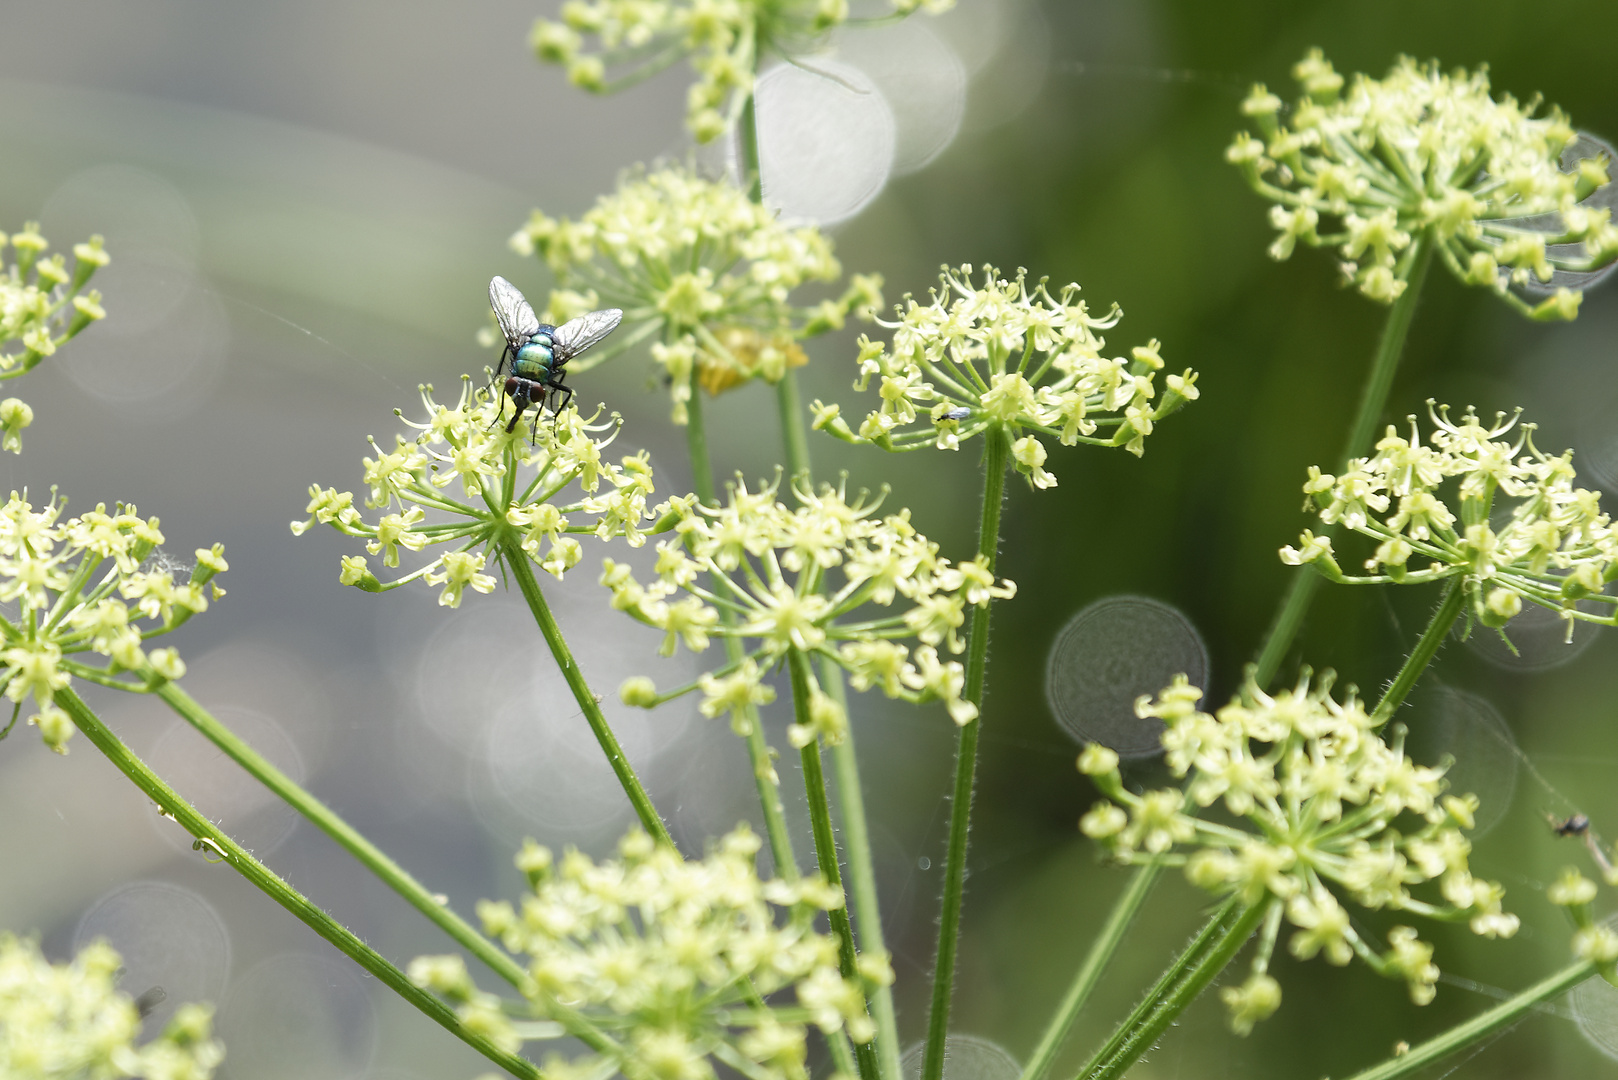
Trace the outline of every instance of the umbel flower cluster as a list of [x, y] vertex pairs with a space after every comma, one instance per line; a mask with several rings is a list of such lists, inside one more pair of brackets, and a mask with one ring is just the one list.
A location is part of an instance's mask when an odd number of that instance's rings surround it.
[[[1291, 565], [1310, 564], [1333, 581], [1354, 584], [1392, 582], [1419, 583], [1455, 577], [1470, 596], [1475, 617], [1488, 626], [1499, 628], [1520, 612], [1524, 600], [1557, 611], [1572, 632], [1574, 619], [1611, 625], [1618, 620], [1618, 599], [1602, 592], [1618, 575], [1618, 528], [1601, 509], [1598, 492], [1576, 486], [1571, 450], [1550, 458], [1532, 444], [1533, 426], [1500, 414], [1486, 427], [1470, 408], [1458, 423], [1450, 420], [1447, 408], [1428, 405], [1433, 428], [1424, 446], [1413, 415], [1407, 440], [1391, 425], [1371, 456], [1352, 460], [1341, 477], [1310, 468], [1304, 494], [1325, 525], [1342, 525], [1378, 543], [1360, 575], [1345, 573], [1336, 560], [1330, 538], [1304, 531], [1298, 548], [1283, 547], [1280, 558]], [[1502, 439], [1516, 426], [1515, 441]]]
[[[808, 1025], [864, 1043], [874, 1036], [863, 985], [892, 982], [887, 961], [862, 958], [857, 982], [839, 974], [837, 941], [814, 930], [816, 913], [843, 906], [842, 893], [819, 878], [760, 881], [754, 862], [761, 841], [743, 826], [722, 839], [706, 859], [692, 862], [636, 830], [619, 843], [619, 859], [598, 863], [571, 849], [557, 861], [549, 850], [530, 841], [515, 860], [533, 887], [518, 905], [485, 901], [478, 908], [486, 929], [514, 953], [526, 954], [531, 981], [523, 990], [536, 1017], [553, 1023], [550, 1031], [509, 1019], [494, 995], [476, 990], [459, 956], [418, 958], [409, 968], [412, 979], [454, 1003], [463, 1021], [514, 1052], [525, 1038], [570, 1034], [581, 1038], [594, 1052], [570, 1061], [554, 1058], [545, 1063], [545, 1075], [574, 1080], [620, 1074], [630, 1080], [712, 1080], [715, 1062], [754, 1080], [808, 1080], [805, 1064]], [[791, 988], [794, 1003], [766, 1003], [766, 997]]]
[[[676, 516], [677, 539], [659, 542], [655, 581], [642, 585], [629, 567], [606, 560], [601, 581], [613, 591], [613, 606], [665, 632], [662, 654], [671, 655], [678, 641], [693, 651], [706, 650], [712, 637], [735, 637], [745, 642], [746, 654], [684, 688], [659, 696], [648, 679], [628, 680], [621, 691], [626, 703], [648, 707], [693, 689], [702, 691], [701, 712], [713, 718], [727, 711], [745, 736], [746, 706], [773, 700], [773, 690], [764, 682], [768, 669], [793, 650], [821, 656], [846, 669], [856, 690], [879, 687], [887, 696], [912, 701], [942, 700], [957, 725], [974, 719], [977, 709], [962, 697], [964, 674], [961, 663], [940, 659], [939, 647], [960, 653], [967, 608], [1014, 595], [1014, 584], [996, 580], [978, 559], [951, 565], [935, 544], [913, 529], [906, 511], [877, 518], [879, 501], [847, 500], [845, 490], [824, 486], [817, 492], [795, 489], [796, 510], [776, 500], [776, 483], [754, 493], [734, 482], [724, 507], [703, 506], [694, 499], [673, 500], [662, 509]], [[788, 736], [800, 749], [820, 737], [836, 744], [847, 730], [847, 716], [810, 673], [810, 725], [794, 725]]]
[[[208, 607], [208, 592], [216, 599], [224, 593], [211, 579], [228, 568], [220, 545], [198, 551], [186, 581], [176, 581], [177, 566], [157, 549], [163, 540], [156, 518], [142, 519], [133, 506], [121, 505], [109, 513], [104, 505], [80, 517], [62, 519], [63, 501], [56, 499], [36, 510], [24, 495], [13, 494], [0, 509], [0, 601], [13, 606], [0, 620], [0, 686], [15, 708], [0, 737], [9, 732], [30, 696], [36, 710], [28, 722], [38, 727], [46, 744], [61, 753], [74, 730], [70, 717], [53, 700], [76, 677], [126, 690], [143, 691], [182, 676], [185, 666], [173, 648], [145, 650], [142, 642], [169, 632]], [[107, 662], [99, 666], [85, 661], [88, 653], [100, 654]]]
[[1512, 293], [1509, 286], [1550, 282], [1555, 270], [1592, 271], [1618, 259], [1618, 235], [1608, 210], [1579, 203], [1609, 180], [1610, 159], [1602, 153], [1563, 164], [1579, 135], [1555, 107], [1538, 116], [1539, 99], [1522, 104], [1509, 95], [1493, 99], [1486, 71], [1442, 73], [1436, 62], [1422, 64], [1403, 56], [1380, 81], [1358, 74], [1344, 91], [1344, 79], [1315, 48], [1292, 71], [1305, 93], [1289, 110], [1260, 83], [1244, 102], [1242, 111], [1259, 126], [1261, 138], [1241, 131], [1226, 154], [1260, 195], [1273, 201], [1271, 220], [1279, 234], [1269, 251], [1274, 259], [1287, 259], [1298, 242], [1338, 250], [1344, 275], [1371, 299], [1389, 303], [1403, 293], [1421, 234], [1428, 234], [1444, 264], [1463, 282], [1491, 288], [1520, 310], [1539, 319], [1573, 319], [1582, 294], [1564, 287], [1534, 307]]
[[[75, 263], [70, 271], [62, 254], [42, 257], [50, 245], [33, 221], [9, 238], [0, 232], [0, 253], [9, 245], [13, 252], [10, 266], [0, 260], [0, 381], [26, 374], [87, 326], [105, 316], [98, 291], [84, 291], [94, 272], [109, 262], [99, 234], [74, 247]], [[21, 431], [32, 423], [32, 409], [18, 398], [0, 399], [0, 448], [21, 453]]]
[[9, 1078], [95, 1078], [101, 1080], [139, 1076], [145, 1080], [207, 1080], [225, 1056], [223, 1046], [211, 1037], [212, 1007], [204, 1004], [183, 1004], [159, 1036], [137, 1045], [142, 1030], [137, 1003], [116, 988], [123, 961], [104, 941], [90, 944], [68, 964], [54, 965], [45, 959], [35, 942], [0, 934], [0, 1075]]
[[[1448, 921], [1467, 920], [1475, 934], [1511, 937], [1519, 920], [1501, 910], [1502, 886], [1473, 877], [1468, 868], [1469, 841], [1461, 830], [1471, 828], [1478, 798], [1470, 794], [1444, 795], [1443, 769], [1418, 766], [1402, 752], [1402, 728], [1387, 742], [1352, 692], [1341, 704], [1332, 698], [1330, 676], [1314, 682], [1306, 671], [1296, 688], [1268, 696], [1250, 679], [1239, 696], [1213, 716], [1197, 709], [1202, 692], [1181, 676], [1153, 702], [1144, 696], [1136, 702], [1137, 715], [1162, 719], [1167, 765], [1187, 785], [1137, 794], [1124, 787], [1113, 751], [1091, 743], [1078, 763], [1111, 801], [1099, 802], [1081, 821], [1081, 829], [1122, 861], [1179, 864], [1193, 883], [1215, 893], [1234, 894], [1244, 906], [1271, 905], [1251, 979], [1224, 992], [1234, 1028], [1243, 1033], [1278, 1008], [1281, 990], [1266, 970], [1282, 916], [1295, 928], [1287, 946], [1299, 960], [1323, 954], [1330, 964], [1345, 965], [1356, 955], [1378, 973], [1406, 981], [1415, 1004], [1431, 1001], [1439, 971], [1431, 961], [1432, 949], [1408, 926], [1394, 926], [1384, 953], [1358, 934], [1340, 896], [1366, 909], [1403, 912]], [[1234, 823], [1212, 821], [1193, 812], [1222, 801]], [[1438, 896], [1420, 899], [1410, 889], [1436, 880]]]
[[[687, 56], [699, 79], [688, 91], [687, 126], [698, 142], [710, 142], [733, 125], [752, 92], [757, 63], [769, 52], [790, 56], [811, 48], [850, 17], [848, 0], [569, 0], [562, 6], [561, 21], [537, 20], [529, 39], [539, 59], [564, 66], [572, 83], [595, 92], [611, 92], [640, 82]], [[892, 0], [891, 11], [900, 16], [919, 9], [936, 13], [952, 8], [954, 0]], [[586, 35], [597, 38], [597, 48], [586, 49]]]
[[1115, 326], [1123, 314], [1115, 304], [1106, 315], [1093, 316], [1073, 283], [1051, 296], [1043, 279], [1030, 288], [1023, 270], [1012, 280], [1003, 279], [993, 267], [984, 267], [981, 287], [973, 283], [971, 266], [945, 268], [928, 304], [908, 296], [896, 322], [877, 321], [893, 330], [890, 347], [861, 337], [857, 389], [864, 391], [875, 376], [881, 405], [868, 414], [856, 434], [840, 416], [840, 406], [813, 402], [814, 426], [846, 441], [873, 443], [890, 450], [911, 450], [930, 445], [955, 450], [961, 441], [997, 425], [1011, 433], [1013, 464], [1037, 488], [1055, 487], [1057, 478], [1043, 468], [1048, 453], [1041, 438], [1053, 438], [1064, 445], [1122, 446], [1139, 457], [1156, 422], [1198, 396], [1194, 371], [1167, 375], [1161, 398], [1154, 379], [1164, 366], [1157, 341], [1132, 349], [1131, 358], [1103, 356], [1105, 341], [1097, 332]]
[[808, 360], [797, 341], [842, 326], [850, 313], [866, 318], [882, 303], [880, 277], [855, 275], [843, 295], [810, 305], [792, 301], [793, 291], [806, 284], [835, 282], [842, 273], [830, 240], [813, 225], [789, 226], [729, 182], [705, 180], [680, 167], [626, 174], [613, 194], [603, 196], [577, 221], [551, 218], [537, 210], [511, 241], [519, 253], [541, 255], [559, 282], [541, 319], [557, 325], [586, 311], [608, 305], [624, 309], [624, 326], [613, 343], [572, 364], [572, 371], [584, 370], [656, 334], [651, 353], [671, 384], [675, 423], [684, 423], [694, 383], [714, 395], [758, 377], [773, 382]]
[[[416, 431], [411, 439], [396, 435], [393, 449], [384, 451], [372, 438], [376, 458], [363, 458], [366, 508], [386, 511], [373, 522], [365, 520], [352, 493], [311, 485], [307, 520], [291, 523], [294, 535], [322, 522], [349, 536], [364, 538], [368, 554], [381, 555], [385, 568], [399, 567], [401, 548], [416, 553], [432, 545], [448, 548], [422, 566], [385, 584], [373, 574], [364, 555], [344, 556], [340, 581], [371, 592], [391, 590], [417, 580], [441, 589], [439, 604], [458, 608], [466, 589], [491, 593], [497, 580], [486, 571], [491, 550], [497, 559], [517, 548], [558, 579], [583, 556], [576, 534], [591, 533], [603, 539], [622, 535], [633, 547], [643, 544], [646, 499], [653, 489], [651, 466], [643, 453], [614, 464], [604, 456], [622, 424], [616, 414], [603, 422], [585, 418], [573, 407], [507, 432], [501, 418], [502, 403], [464, 378], [461, 395], [453, 407], [435, 402], [430, 385], [420, 389], [427, 420], [405, 423]], [[568, 502], [556, 501], [576, 481], [583, 496]]]

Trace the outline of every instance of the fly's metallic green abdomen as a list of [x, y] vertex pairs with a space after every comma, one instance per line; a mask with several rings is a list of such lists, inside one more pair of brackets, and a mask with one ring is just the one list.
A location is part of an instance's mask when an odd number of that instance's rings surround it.
[[542, 326], [537, 334], [518, 350], [512, 368], [513, 375], [538, 382], [547, 381], [554, 367], [554, 356], [550, 332], [554, 328]]

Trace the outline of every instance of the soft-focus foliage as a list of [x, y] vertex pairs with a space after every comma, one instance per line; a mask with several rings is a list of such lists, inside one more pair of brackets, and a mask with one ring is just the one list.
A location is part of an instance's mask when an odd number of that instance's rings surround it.
[[[400, 548], [417, 553], [432, 544], [453, 546], [415, 570], [384, 585], [370, 572], [364, 555], [344, 557], [341, 582], [373, 592], [396, 588], [418, 579], [442, 588], [439, 603], [457, 608], [467, 587], [489, 594], [497, 582], [486, 570], [489, 552], [512, 542], [558, 580], [583, 557], [581, 545], [571, 534], [591, 533], [603, 539], [621, 535], [633, 546], [643, 545], [646, 499], [653, 489], [651, 467], [643, 451], [614, 464], [603, 456], [620, 429], [617, 416], [596, 424], [571, 407], [508, 432], [500, 421], [501, 403], [466, 380], [454, 408], [433, 401], [431, 386], [421, 389], [428, 419], [421, 423], [405, 422], [418, 431], [410, 440], [396, 434], [394, 449], [385, 452], [372, 440], [377, 457], [363, 459], [367, 509], [388, 510], [374, 522], [365, 521], [351, 493], [312, 485], [307, 520], [291, 523], [295, 535], [318, 523], [328, 523], [343, 534], [367, 539], [366, 551], [383, 556], [384, 567], [398, 567]], [[583, 497], [556, 501], [576, 481]]]
[[875, 375], [881, 406], [869, 413], [856, 434], [840, 416], [839, 406], [813, 402], [814, 426], [846, 441], [873, 443], [894, 451], [931, 446], [954, 450], [965, 439], [998, 424], [1011, 433], [1014, 465], [1037, 488], [1055, 487], [1056, 477], [1043, 468], [1047, 454], [1041, 435], [1069, 445], [1123, 446], [1138, 457], [1156, 422], [1198, 396], [1194, 371], [1165, 377], [1166, 391], [1159, 400], [1154, 377], [1164, 366], [1157, 341], [1132, 349], [1132, 359], [1103, 356], [1105, 341], [1096, 331], [1114, 327], [1123, 315], [1116, 305], [1104, 316], [1092, 316], [1073, 283], [1052, 297], [1043, 279], [1030, 289], [1023, 271], [1008, 282], [992, 267], [984, 267], [982, 286], [973, 285], [971, 266], [945, 269], [927, 305], [908, 297], [896, 323], [881, 323], [894, 331], [890, 347], [861, 337], [859, 390], [865, 390]]
[[[1288, 259], [1298, 241], [1339, 250], [1343, 274], [1371, 299], [1389, 303], [1403, 292], [1413, 262], [1415, 238], [1429, 231], [1444, 263], [1461, 281], [1491, 288], [1524, 312], [1545, 320], [1574, 318], [1582, 293], [1564, 288], [1533, 308], [1508, 290], [1511, 284], [1549, 283], [1555, 269], [1591, 271], [1618, 259], [1618, 234], [1607, 208], [1577, 205], [1609, 179], [1610, 158], [1600, 153], [1562, 164], [1579, 135], [1558, 108], [1536, 117], [1539, 102], [1491, 97], [1487, 71], [1443, 73], [1434, 61], [1424, 65], [1403, 56], [1381, 81], [1357, 74], [1343, 93], [1344, 80], [1316, 48], [1293, 71], [1305, 94], [1289, 110], [1260, 83], [1243, 104], [1243, 112], [1259, 125], [1262, 139], [1242, 131], [1227, 153], [1259, 194], [1274, 201], [1270, 219], [1280, 234], [1269, 250], [1274, 259]], [[1522, 220], [1550, 214], [1550, 223]]]
[[[1431, 1001], [1438, 973], [1428, 946], [1408, 926], [1393, 927], [1388, 951], [1380, 953], [1356, 931], [1339, 896], [1367, 909], [1397, 911], [1449, 921], [1467, 919], [1473, 932], [1490, 937], [1513, 935], [1519, 920], [1501, 910], [1502, 886], [1473, 877], [1467, 864], [1471, 845], [1461, 830], [1471, 828], [1478, 798], [1465, 792], [1444, 796], [1443, 770], [1419, 766], [1403, 753], [1401, 728], [1387, 741], [1353, 694], [1340, 704], [1331, 697], [1329, 677], [1310, 685], [1307, 671], [1297, 687], [1270, 696], [1249, 681], [1239, 696], [1213, 716], [1197, 709], [1202, 692], [1180, 677], [1154, 701], [1139, 699], [1137, 713], [1167, 723], [1162, 741], [1171, 773], [1187, 780], [1185, 788], [1133, 792], [1123, 785], [1114, 752], [1092, 743], [1078, 761], [1111, 801], [1098, 803], [1081, 821], [1081, 829], [1121, 860], [1182, 865], [1190, 881], [1212, 892], [1237, 895], [1244, 906], [1275, 904], [1270, 916], [1294, 925], [1289, 950], [1301, 960], [1323, 953], [1329, 962], [1341, 966], [1357, 955], [1376, 972], [1405, 980], [1417, 1005]], [[1225, 994], [1236, 1028], [1248, 1028], [1280, 1004], [1280, 990], [1264, 972], [1276, 933], [1265, 934], [1249, 985]], [[1219, 802], [1236, 821], [1226, 824], [1195, 812]], [[1409, 890], [1434, 881], [1437, 895], [1423, 900]]]
[[[1371, 457], [1353, 459], [1340, 477], [1311, 468], [1303, 491], [1325, 525], [1343, 525], [1378, 542], [1361, 575], [1345, 574], [1335, 559], [1330, 538], [1304, 531], [1299, 548], [1282, 548], [1282, 560], [1293, 565], [1311, 564], [1333, 581], [1349, 583], [1419, 583], [1455, 577], [1469, 595], [1475, 617], [1490, 627], [1504, 626], [1528, 601], [1559, 612], [1571, 632], [1574, 619], [1611, 625], [1618, 620], [1618, 599], [1602, 592], [1618, 575], [1618, 527], [1602, 509], [1597, 491], [1576, 486], [1571, 450], [1552, 458], [1532, 444], [1533, 424], [1520, 424], [1515, 442], [1502, 439], [1517, 423], [1499, 414], [1487, 428], [1469, 408], [1458, 423], [1450, 421], [1447, 408], [1429, 406], [1433, 429], [1425, 446], [1412, 416], [1407, 440], [1391, 424]], [[1426, 559], [1425, 565], [1411, 567], [1414, 558]], [[1580, 609], [1581, 600], [1601, 610]]]
[[141, 1031], [139, 1010], [131, 997], [116, 988], [122, 961], [112, 947], [98, 941], [84, 948], [70, 964], [51, 965], [40, 952], [36, 943], [0, 934], [0, 1076], [8, 1080], [108, 1080], [135, 1076], [148, 1080], [207, 1080], [224, 1057], [223, 1046], [211, 1038], [212, 1006], [203, 1004], [182, 1005], [160, 1036], [137, 1046]]
[[673, 394], [675, 423], [683, 423], [694, 383], [714, 395], [755, 378], [778, 382], [789, 368], [807, 363], [799, 339], [841, 327], [850, 314], [866, 318], [882, 303], [880, 277], [855, 275], [843, 295], [810, 305], [792, 297], [805, 284], [835, 282], [842, 273], [830, 240], [813, 225], [790, 226], [728, 182], [704, 180], [684, 169], [666, 168], [649, 173], [631, 172], [577, 221], [552, 218], [538, 211], [511, 240], [516, 251], [541, 255], [559, 282], [541, 319], [556, 324], [603, 305], [623, 308], [625, 327], [610, 345], [573, 364], [572, 371], [584, 370], [656, 334], [651, 353], [668, 379]]
[[[843, 895], [820, 878], [760, 881], [755, 865], [759, 839], [743, 826], [722, 839], [706, 860], [689, 860], [637, 830], [620, 842], [618, 859], [599, 863], [571, 849], [557, 861], [549, 850], [530, 841], [515, 860], [533, 887], [518, 905], [486, 901], [478, 907], [487, 931], [511, 951], [528, 956], [531, 981], [523, 990], [535, 1016], [560, 1026], [554, 1033], [508, 1018], [494, 996], [476, 989], [459, 957], [423, 957], [410, 966], [411, 979], [451, 1000], [464, 1022], [512, 1051], [533, 1035], [573, 1034], [594, 1052], [569, 1061], [555, 1056], [545, 1064], [545, 1074], [577, 1080], [620, 1073], [630, 1080], [711, 1080], [717, 1062], [755, 1080], [806, 1080], [807, 1027], [866, 1043], [874, 1034], [861, 986], [840, 976], [837, 940], [813, 929], [817, 913], [843, 906]], [[860, 965], [863, 982], [892, 981], [887, 962], [867, 959]], [[791, 989], [792, 1003], [764, 998]]]

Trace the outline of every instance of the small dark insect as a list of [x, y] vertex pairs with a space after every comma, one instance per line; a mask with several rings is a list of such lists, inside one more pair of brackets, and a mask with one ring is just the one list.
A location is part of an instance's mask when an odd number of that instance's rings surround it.
[[503, 278], [495, 275], [489, 286], [490, 301], [507, 345], [494, 375], [497, 382], [509, 359], [509, 373], [502, 386], [502, 410], [505, 396], [512, 397], [516, 410], [506, 429], [509, 434], [530, 404], [539, 404], [543, 410], [549, 397], [553, 414], [573, 398], [574, 391], [564, 384], [566, 363], [606, 337], [621, 322], [621, 309], [607, 309], [589, 312], [558, 327], [540, 323], [533, 309], [519, 290]]
[[159, 1007], [167, 998], [167, 992], [160, 986], [153, 986], [142, 993], [133, 1000], [140, 1018], [144, 1019]]
[[1551, 819], [1551, 824], [1555, 835], [1562, 838], [1571, 837], [1583, 837], [1588, 833], [1590, 826], [1590, 821], [1587, 816], [1581, 813], [1576, 813], [1564, 820]]

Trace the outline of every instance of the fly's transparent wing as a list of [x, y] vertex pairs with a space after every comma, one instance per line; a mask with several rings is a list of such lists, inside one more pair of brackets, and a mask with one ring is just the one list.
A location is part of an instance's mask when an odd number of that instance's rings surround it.
[[532, 307], [517, 288], [500, 276], [495, 276], [491, 281], [489, 289], [490, 302], [505, 338], [510, 346], [515, 349], [526, 343], [529, 338], [539, 330], [540, 323]]
[[554, 357], [559, 365], [580, 354], [610, 334], [619, 325], [623, 312], [619, 309], [605, 309], [591, 312], [569, 321], [555, 330], [552, 336]]

